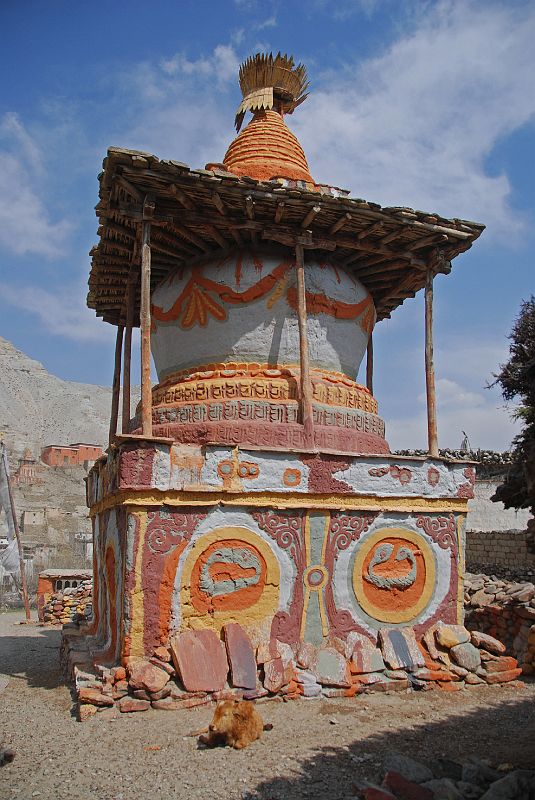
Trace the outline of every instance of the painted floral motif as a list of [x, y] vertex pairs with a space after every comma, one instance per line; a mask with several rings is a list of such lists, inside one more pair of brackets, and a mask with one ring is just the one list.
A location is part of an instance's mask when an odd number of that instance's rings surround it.
[[169, 553], [183, 542], [189, 541], [199, 522], [206, 517], [206, 514], [192, 513], [180, 513], [176, 512], [168, 513], [164, 511], [148, 512], [147, 539], [147, 544], [151, 552], [157, 555], [164, 555]]
[[447, 516], [441, 516], [419, 515], [416, 520], [416, 525], [420, 528], [438, 544], [441, 549], [446, 549], [451, 548], [454, 552], [457, 546], [456, 539], [456, 528], [454, 515], [451, 513]]
[[289, 611], [278, 611], [274, 616], [271, 633], [272, 637], [288, 643], [298, 641], [304, 602], [303, 579], [306, 563], [306, 559], [304, 543], [304, 517], [302, 511], [287, 511], [263, 510], [253, 512], [252, 515], [261, 530], [265, 531], [281, 548], [288, 551], [296, 566], [296, 576]]

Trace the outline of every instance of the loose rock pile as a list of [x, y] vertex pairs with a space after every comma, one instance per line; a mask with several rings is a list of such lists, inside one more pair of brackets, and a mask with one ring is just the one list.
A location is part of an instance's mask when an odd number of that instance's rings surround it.
[[518, 660], [525, 675], [535, 673], [535, 585], [530, 582], [513, 582], [499, 579], [495, 576], [465, 574], [465, 594], [466, 628], [479, 630], [498, 638]]
[[535, 797], [535, 770], [516, 770], [510, 765], [504, 764], [493, 767], [490, 761], [471, 757], [463, 764], [442, 758], [423, 763], [396, 751], [390, 751], [384, 760], [383, 767], [385, 774], [380, 786], [362, 780], [356, 787], [357, 796], [365, 800], [529, 800]]
[[77, 587], [65, 588], [53, 594], [46, 603], [43, 609], [43, 621], [46, 623], [59, 624], [64, 624], [72, 622], [79, 622], [89, 619], [92, 614], [92, 580], [88, 579], [81, 582]]
[[[377, 643], [353, 631], [345, 641], [335, 638], [319, 648], [303, 641], [296, 648], [274, 639], [254, 646], [245, 631], [238, 623], [228, 623], [223, 628], [223, 642], [213, 630], [189, 630], [172, 636], [168, 647], [158, 646], [150, 658], [130, 657], [125, 665], [112, 668], [98, 667], [95, 674], [73, 665], [80, 720], [86, 719], [101, 709], [116, 705], [121, 712], [145, 711], [151, 707], [160, 710], [175, 710], [209, 704], [213, 701], [232, 699], [264, 700], [277, 698], [284, 701], [300, 698], [333, 697], [352, 697], [361, 693], [436, 689], [449, 692], [480, 686], [515, 681], [521, 673], [516, 659], [505, 655], [505, 646], [494, 637], [456, 625], [439, 624], [427, 631], [422, 641], [417, 642], [413, 628], [379, 629]], [[71, 662], [68, 649], [64, 648], [63, 656], [66, 669]]]

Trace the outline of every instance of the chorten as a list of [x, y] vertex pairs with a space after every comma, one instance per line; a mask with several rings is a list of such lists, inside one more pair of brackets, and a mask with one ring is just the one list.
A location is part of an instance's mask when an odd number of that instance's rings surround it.
[[[438, 621], [461, 622], [465, 516], [475, 477], [472, 465], [438, 457], [432, 349], [433, 277], [450, 271], [453, 258], [470, 247], [484, 226], [401, 207], [385, 208], [313, 179], [302, 147], [285, 120], [306, 97], [308, 83], [305, 68], [282, 55], [249, 58], [239, 70], [243, 99], [235, 116], [238, 133], [221, 161], [199, 170], [143, 152], [110, 147], [100, 176], [99, 243], [94, 249], [87, 304], [117, 329], [115, 373], [109, 449], [89, 474], [87, 497], [94, 528], [95, 621], [75, 641], [95, 662], [113, 664], [151, 655], [174, 636], [209, 630], [221, 638], [230, 623], [239, 623], [255, 647], [330, 648], [357, 635], [374, 644], [380, 631], [396, 631], [419, 638]], [[429, 456], [404, 458], [391, 453], [373, 393], [373, 328], [419, 290], [426, 292], [426, 373], [428, 404]], [[142, 394], [138, 410], [130, 412], [131, 335], [134, 326], [141, 327]], [[357, 381], [363, 358], [367, 361], [365, 386]], [[150, 386], [152, 354], [159, 384]], [[123, 405], [121, 431], [117, 431], [119, 405]], [[252, 120], [240, 130], [247, 113]]]

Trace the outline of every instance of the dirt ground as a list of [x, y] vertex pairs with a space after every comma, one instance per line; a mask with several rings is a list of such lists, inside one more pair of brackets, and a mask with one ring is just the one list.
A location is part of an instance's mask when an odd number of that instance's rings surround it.
[[266, 722], [273, 722], [273, 729], [244, 751], [197, 749], [197, 741], [184, 735], [207, 724], [212, 714], [210, 708], [176, 712], [153, 711], [125, 715], [106, 710], [82, 724], [74, 719], [72, 695], [63, 682], [58, 667], [59, 630], [17, 624], [22, 617], [19, 613], [0, 614], [0, 743], [18, 751], [13, 763], [0, 768], [0, 800], [27, 800], [34, 797], [44, 800], [123, 800], [188, 798], [270, 800], [289, 798], [345, 798], [354, 796], [354, 785], [357, 778], [379, 779], [383, 755], [392, 748], [424, 760], [445, 756], [462, 762], [472, 755], [489, 758], [496, 764], [509, 763], [519, 767], [535, 767], [535, 681], [523, 688], [505, 687], [474, 688], [451, 694], [439, 692], [364, 695], [348, 700], [301, 700], [288, 703], [270, 702], [258, 706]]

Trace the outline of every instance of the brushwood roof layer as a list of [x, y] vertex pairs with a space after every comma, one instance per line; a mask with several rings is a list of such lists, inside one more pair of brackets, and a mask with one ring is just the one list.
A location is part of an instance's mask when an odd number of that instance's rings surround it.
[[259, 181], [217, 168], [194, 170], [182, 162], [161, 160], [148, 153], [111, 147], [104, 162], [96, 213], [99, 219], [99, 242], [93, 249], [87, 304], [106, 321], [116, 325], [125, 323], [127, 282], [131, 279], [135, 296], [135, 324], [139, 325], [141, 224], [144, 217], [151, 220], [151, 290], [178, 267], [218, 259], [240, 249], [293, 247], [297, 239], [316, 258], [345, 268], [363, 282], [374, 298], [378, 320], [388, 318], [394, 309], [425, 286], [427, 269], [448, 274], [454, 257], [470, 248], [486, 226], [472, 221], [444, 218], [437, 214], [400, 207], [387, 207], [349, 196], [344, 191], [332, 187], [282, 179]]

